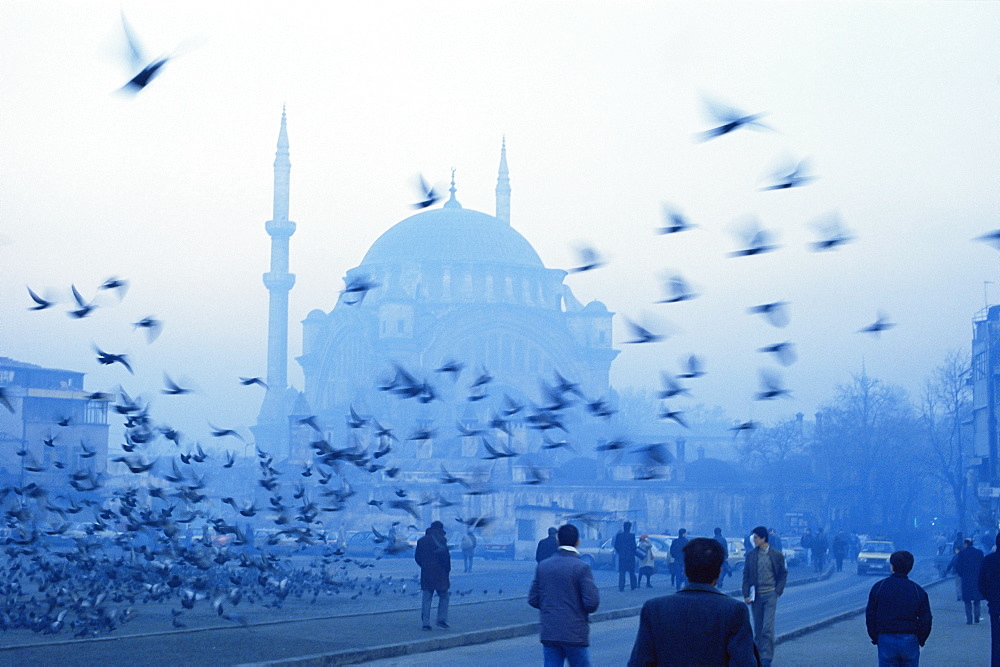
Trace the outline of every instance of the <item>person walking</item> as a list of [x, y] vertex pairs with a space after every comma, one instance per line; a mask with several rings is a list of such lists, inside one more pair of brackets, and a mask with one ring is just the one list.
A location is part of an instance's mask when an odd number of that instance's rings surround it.
[[477, 540], [470, 527], [460, 542], [460, 547], [463, 555], [464, 569], [464, 573], [471, 573], [473, 564], [474, 555], [477, 544]]
[[727, 539], [722, 535], [722, 531], [720, 527], [715, 527], [713, 540], [714, 539], [719, 543], [723, 550], [724, 558], [720, 575], [716, 586], [721, 589], [723, 585], [726, 576], [730, 575], [732, 570], [728, 560], [729, 552], [729, 547]]
[[769, 528], [769, 537], [768, 539], [770, 547], [778, 550], [779, 551], [783, 551], [782, 546], [782, 541], [775, 528]]
[[837, 572], [841, 572], [843, 567], [843, 562], [847, 555], [849, 544], [849, 538], [844, 530], [839, 530], [833, 539], [831, 549], [835, 562]]
[[645, 533], [640, 538], [636, 550], [636, 555], [639, 559], [639, 571], [638, 584], [642, 585], [642, 578], [645, 577], [647, 582], [646, 586], [652, 589], [651, 580], [652, 574], [656, 573], [654, 546]]
[[670, 552], [672, 563], [673, 572], [675, 577], [675, 586], [676, 590], [680, 590], [687, 582], [685, 576], [683, 566], [683, 548], [688, 544], [687, 532], [685, 528], [678, 529], [678, 537], [673, 540], [670, 547]]
[[629, 661], [628, 667], [708, 665], [728, 665], [734, 667], [755, 667], [759, 664], [747, 607], [726, 595], [716, 587], [726, 552], [716, 540], [711, 538], [694, 538], [683, 548], [684, 570], [689, 582], [680, 592], [647, 600], [641, 609], [639, 627]]
[[547, 537], [539, 541], [536, 548], [535, 561], [538, 563], [554, 554], [558, 548], [557, 535], [557, 529], [554, 527], [549, 527]]
[[[964, 548], [964, 539], [962, 531], [956, 531], [952, 546], [954, 556], [948, 568], [952, 568], [955, 563], [955, 558]], [[956, 601], [962, 601], [962, 584], [960, 575], [956, 572], [955, 577], [955, 583]]]
[[806, 529], [802, 536], [800, 541], [806, 561], [806, 565], [812, 564], [812, 543], [814, 536], [811, 528], [806, 528]]
[[829, 543], [826, 536], [823, 532], [823, 528], [818, 528], [810, 543], [812, 554], [815, 573], [821, 573], [825, 566], [826, 554], [829, 548]]
[[540, 624], [540, 640], [543, 646], [544, 667], [562, 667], [567, 660], [570, 667], [590, 667], [589, 652], [589, 614], [597, 610], [600, 600], [590, 567], [582, 560], [576, 548], [579, 544], [579, 532], [575, 525], [567, 524], [557, 530], [558, 547], [556, 553], [538, 563], [528, 596], [529, 605], [539, 610]]
[[986, 555], [981, 563], [978, 580], [979, 591], [983, 598], [987, 600], [991, 629], [991, 667], [1000, 667], [1000, 533], [995, 540], [996, 547], [994, 551]]
[[448, 615], [451, 559], [446, 540], [446, 532], [441, 521], [434, 521], [417, 542], [414, 557], [421, 570], [420, 581], [422, 596], [421, 617], [423, 630], [431, 630], [430, 615], [432, 601], [435, 591], [438, 596], [437, 625], [444, 629], [450, 628], [447, 622]]
[[869, 637], [878, 648], [878, 659], [880, 667], [891, 665], [909, 665], [916, 667], [919, 662], [919, 650], [925, 643], [931, 631], [932, 619], [928, 596], [923, 588], [908, 578], [914, 562], [914, 556], [908, 551], [895, 551], [889, 557], [891, 576], [876, 582], [871, 588], [866, 609], [866, 626]]
[[636, 557], [636, 537], [631, 531], [632, 523], [626, 520], [623, 525], [623, 530], [615, 536], [613, 544], [617, 558], [619, 575], [618, 584], [619, 591], [624, 591], [626, 572], [628, 575], [632, 591], [638, 587], [635, 569]]
[[774, 623], [777, 600], [783, 593], [787, 579], [787, 571], [783, 554], [779, 551], [769, 546], [767, 529], [763, 526], [757, 526], [752, 530], [751, 538], [755, 548], [746, 554], [742, 583], [742, 593], [745, 603], [751, 607], [753, 619], [754, 641], [760, 656], [762, 666], [766, 667], [771, 665], [773, 659], [775, 634]]
[[984, 556], [983, 552], [974, 546], [974, 540], [967, 537], [964, 541], [964, 548], [955, 557], [955, 570], [962, 582], [962, 599], [964, 603], [966, 616], [966, 624], [979, 623], [981, 618], [981, 601], [982, 597], [979, 591], [979, 578], [981, 566]]

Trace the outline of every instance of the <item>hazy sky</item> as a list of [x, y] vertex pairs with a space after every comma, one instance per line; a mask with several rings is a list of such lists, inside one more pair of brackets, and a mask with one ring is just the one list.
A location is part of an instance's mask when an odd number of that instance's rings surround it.
[[[828, 3], [395, 2], [311, 4], [170, 2], [131, 3], [6, 1], [0, 9], [0, 356], [87, 372], [89, 389], [124, 386], [155, 399], [155, 414], [199, 438], [207, 435], [206, 417], [220, 426], [244, 428], [254, 422], [262, 391], [237, 386], [236, 376], [266, 374], [267, 295], [260, 278], [268, 265], [273, 159], [282, 105], [287, 105], [292, 167], [291, 217], [299, 226], [291, 241], [290, 358], [301, 352], [301, 321], [312, 308], [332, 309], [346, 269], [356, 266], [377, 236], [412, 212], [417, 172], [445, 187], [454, 166], [462, 205], [492, 214], [501, 136], [506, 135], [512, 188], [511, 224], [533, 244], [548, 267], [567, 268], [575, 263], [574, 245], [589, 242], [610, 258], [608, 267], [566, 278], [580, 301], [602, 300], [611, 310], [675, 332], [666, 343], [632, 347], [622, 320], [616, 317], [615, 386], [656, 386], [661, 368], [675, 373], [681, 355], [703, 354], [709, 374], [693, 386], [696, 401], [724, 407], [733, 417], [772, 420], [799, 410], [809, 414], [865, 363], [869, 373], [915, 392], [950, 348], [969, 348], [972, 316], [984, 305], [984, 281], [997, 281], [997, 251], [970, 239], [999, 227], [1000, 2]], [[120, 9], [152, 57], [178, 50], [159, 78], [135, 97], [115, 92], [129, 77]], [[799, 362], [782, 372], [794, 400], [754, 402], [758, 368], [774, 365], [754, 349], [786, 339], [797, 343]], [[773, 132], [742, 131], [699, 144], [694, 135], [711, 127], [703, 94], [764, 117]], [[122, 304], [106, 293], [94, 316], [78, 322], [65, 315], [70, 283], [89, 297], [112, 274], [132, 281]], [[760, 257], [728, 258], [739, 245], [731, 232], [751, 214], [777, 233], [782, 249]], [[836, 210], [857, 241], [833, 253], [811, 253], [812, 219]], [[799, 190], [758, 191], [780, 162], [806, 158], [817, 179]], [[702, 296], [688, 303], [657, 305], [664, 271], [680, 271]], [[655, 235], [665, 201], [680, 207], [699, 229], [668, 237]], [[780, 330], [745, 312], [751, 304], [789, 300], [792, 324]], [[132, 355], [137, 377], [97, 365], [90, 344]], [[157, 396], [163, 370], [198, 387], [199, 395]], [[166, 322], [161, 338], [149, 346], [130, 324], [151, 313]], [[876, 339], [856, 333], [882, 309], [899, 326]], [[25, 285], [63, 300], [57, 309], [31, 313]], [[290, 361], [290, 380], [301, 388], [301, 371]]]

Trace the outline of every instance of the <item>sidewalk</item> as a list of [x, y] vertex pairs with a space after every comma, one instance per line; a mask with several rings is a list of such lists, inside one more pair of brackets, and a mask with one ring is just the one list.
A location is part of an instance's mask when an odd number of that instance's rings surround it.
[[[932, 632], [920, 656], [921, 665], [951, 665], [986, 666], [990, 665], [990, 625], [985, 600], [982, 604], [983, 619], [979, 625], [965, 625], [964, 604], [955, 600], [954, 580], [947, 579], [927, 587], [933, 621]], [[854, 616], [809, 632], [780, 636], [775, 651], [775, 666], [792, 665], [807, 665], [819, 667], [830, 667], [846, 665], [877, 665], [877, 648], [871, 643], [866, 630], [863, 609], [859, 609]], [[873, 584], [879, 579], [872, 578]]]

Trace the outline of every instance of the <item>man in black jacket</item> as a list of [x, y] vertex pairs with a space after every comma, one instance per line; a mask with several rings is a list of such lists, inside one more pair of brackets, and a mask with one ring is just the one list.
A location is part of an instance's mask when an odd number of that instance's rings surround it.
[[672, 541], [669, 551], [671, 558], [671, 563], [672, 573], [674, 576], [675, 588], [679, 591], [687, 582], [684, 570], [683, 550], [689, 541], [686, 536], [687, 530], [683, 528], [678, 530], [678, 536]]
[[446, 532], [441, 521], [433, 521], [423, 536], [417, 542], [414, 557], [421, 570], [420, 579], [420, 586], [422, 593], [421, 617], [423, 630], [431, 630], [430, 621], [431, 604], [435, 591], [438, 596], [437, 625], [444, 629], [450, 628], [447, 622], [448, 616], [451, 560], [446, 538]]
[[557, 535], [557, 529], [551, 526], [548, 530], [548, 536], [539, 541], [536, 548], [536, 553], [535, 558], [537, 564], [554, 554], [558, 548]]
[[928, 596], [922, 587], [907, 578], [914, 562], [914, 556], [909, 551], [896, 551], [890, 555], [891, 576], [876, 582], [871, 589], [866, 610], [866, 620], [867, 630], [873, 644], [877, 644], [879, 664], [908, 664], [917, 665], [919, 660], [919, 647], [924, 645], [931, 631], [932, 619]]
[[636, 556], [635, 552], [637, 544], [635, 534], [631, 532], [632, 523], [626, 520], [623, 525], [623, 530], [616, 535], [613, 544], [617, 558], [619, 576], [618, 585], [619, 591], [624, 591], [626, 572], [629, 577], [631, 590], [635, 590], [638, 586], [635, 563]]
[[642, 607], [638, 632], [629, 661], [628, 667], [708, 665], [726, 665], [734, 667], [756, 667], [758, 663], [749, 616], [746, 606], [722, 593], [715, 585], [720, 575], [726, 551], [718, 541], [710, 538], [694, 538], [683, 549], [684, 570], [690, 582], [680, 592], [648, 600]]
[[991, 623], [991, 657], [991, 666], [1000, 667], [1000, 533], [996, 538], [996, 550], [986, 555], [981, 563], [978, 581], [979, 590], [984, 599], [988, 601], [988, 611]]

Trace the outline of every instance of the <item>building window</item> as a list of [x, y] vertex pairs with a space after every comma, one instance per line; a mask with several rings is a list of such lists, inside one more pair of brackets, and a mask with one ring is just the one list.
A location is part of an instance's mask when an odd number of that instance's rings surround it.
[[536, 539], [535, 526], [536, 521], [532, 519], [516, 519], [517, 535], [517, 540], [532, 541]]
[[405, 333], [406, 328], [405, 324], [405, 320], [400, 319], [398, 320], [397, 321], [397, 333], [401, 333], [399, 334]]

